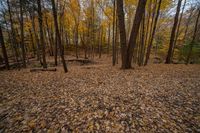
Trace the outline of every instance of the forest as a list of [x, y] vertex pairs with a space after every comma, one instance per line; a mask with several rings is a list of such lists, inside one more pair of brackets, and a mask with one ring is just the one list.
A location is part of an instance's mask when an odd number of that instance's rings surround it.
[[200, 0], [0, 0], [0, 132], [46, 132], [50, 133], [59, 132], [148, 132], [200, 132], [200, 11]]

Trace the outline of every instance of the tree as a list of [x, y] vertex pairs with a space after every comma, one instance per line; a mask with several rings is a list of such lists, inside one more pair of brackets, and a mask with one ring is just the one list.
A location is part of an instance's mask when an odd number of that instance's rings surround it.
[[126, 33], [125, 24], [124, 18], [124, 14], [123, 7], [124, 7], [123, 0], [117, 0], [117, 7], [118, 23], [120, 33], [120, 37], [121, 51], [122, 68], [123, 69], [127, 68], [126, 67], [126, 64], [127, 50]]
[[197, 35], [198, 26], [200, 14], [200, 7], [197, 9], [198, 13], [197, 18], [195, 24], [194, 31], [191, 43], [190, 42], [190, 47], [186, 62], [186, 64], [188, 64], [190, 60], [192, 52], [193, 46], [195, 42]]
[[186, 38], [188, 30], [190, 23], [192, 19], [191, 19], [194, 11], [194, 7], [193, 10], [192, 8], [188, 17], [187, 20], [185, 27], [186, 27], [184, 33], [183, 41], [185, 42], [187, 37]]
[[14, 48], [15, 56], [17, 62], [18, 62], [18, 58], [19, 54], [18, 56], [17, 43], [16, 36], [14, 27], [12, 14], [10, 5], [10, 1], [8, 0], [7, 1], [8, 10], [10, 23], [11, 28], [12, 40], [12, 44]]
[[80, 5], [79, 0], [70, 0], [69, 6], [73, 17], [74, 19], [75, 24], [74, 27], [74, 41], [76, 53], [76, 58], [78, 58], [78, 48], [79, 36], [79, 32], [78, 28], [79, 30], [80, 16]]
[[10, 70], [8, 69], [10, 69], [8, 58], [8, 57], [6, 49], [4, 42], [4, 39], [2, 30], [2, 26], [0, 24], [0, 42], [2, 49], [2, 51], [5, 63], [6, 69]]
[[42, 63], [40, 53], [40, 47], [38, 35], [36, 30], [35, 21], [35, 16], [34, 9], [30, 8], [29, 11], [30, 20], [32, 25], [32, 28], [34, 36], [34, 40], [36, 44], [37, 58], [38, 61], [39, 59], [41, 65]]
[[116, 48], [115, 44], [116, 46], [115, 41], [115, 35], [116, 21], [116, 0], [114, 0], [113, 3], [113, 34], [112, 38], [113, 36], [112, 41], [112, 61], [113, 67], [116, 63]]
[[155, 21], [153, 27], [153, 31], [151, 36], [149, 46], [148, 44], [147, 50], [146, 57], [144, 65], [147, 65], [150, 55], [152, 46], [153, 45], [153, 41], [155, 34], [158, 20], [160, 12], [160, 8], [161, 6], [162, 0], [159, 0], [158, 6], [156, 14]]
[[[37, 54], [37, 58], [45, 69], [47, 65], [46, 59], [47, 55], [54, 56], [55, 60], [55, 65], [57, 66], [59, 59], [62, 59], [62, 64], [66, 73], [67, 71], [67, 65], [64, 58], [64, 54], [65, 50], [69, 55], [73, 51], [76, 58], [82, 57], [94, 59], [97, 55], [100, 59], [105, 52], [109, 55], [109, 53], [112, 48], [112, 65], [117, 64], [120, 56], [122, 70], [123, 69], [130, 69], [133, 63], [140, 66], [147, 65], [151, 54], [156, 53], [155, 55], [154, 62], [162, 62], [163, 58], [167, 55], [166, 62], [172, 62], [173, 57], [173, 53], [175, 53], [175, 57], [178, 57], [178, 61], [187, 59], [188, 53], [185, 52], [186, 48], [184, 44], [189, 44], [187, 48], [188, 51], [192, 45], [192, 54], [198, 50], [195, 44], [198, 43], [198, 35], [194, 44], [189, 43], [190, 39], [192, 40], [194, 30], [193, 26], [195, 22], [194, 17], [197, 14], [191, 13], [192, 9], [197, 9], [194, 6], [195, 1], [190, 3], [185, 0], [178, 0], [174, 1], [168, 0], [113, 0], [110, 1], [106, 0], [53, 0], [2, 0], [0, 3], [2, 4], [2, 8], [0, 8], [0, 17], [1, 23], [6, 32], [4, 36], [7, 52], [10, 54], [11, 49], [11, 58], [15, 57], [15, 63], [23, 63], [24, 67], [29, 60], [29, 54], [33, 55]], [[196, 56], [190, 56], [196, 61], [198, 61], [196, 54], [193, 54]], [[191, 4], [191, 9], [188, 8], [189, 4]], [[175, 9], [176, 10], [173, 17], [172, 15]], [[59, 54], [62, 58], [57, 58]], [[197, 29], [197, 36], [199, 32]], [[164, 44], [169, 43], [169, 45]]]
[[[45, 16], [45, 20], [47, 32], [50, 46], [50, 51], [49, 49], [50, 53], [50, 56], [53, 56], [54, 55], [53, 48], [53, 41], [54, 43], [53, 39], [52, 35], [51, 35], [49, 26], [48, 22], [48, 18], [46, 17]], [[57, 59], [56, 57], [56, 61], [57, 63]], [[58, 64], [56, 63], [55, 63], [56, 65]]]
[[43, 61], [42, 59], [43, 63], [42, 61], [43, 67], [43, 68], [47, 68], [46, 58], [45, 47], [44, 37], [43, 30], [43, 18], [41, 8], [41, 0], [37, 0], [38, 10], [37, 9], [38, 13], [38, 18], [40, 33], [40, 44], [42, 47], [42, 57]]
[[64, 57], [64, 51], [63, 47], [61, 43], [61, 39], [59, 30], [58, 26], [57, 15], [57, 11], [55, 5], [55, 1], [53, 0], [51, 0], [53, 13], [54, 19], [54, 23], [56, 34], [56, 41], [58, 44], [60, 50], [60, 54], [64, 70], [64, 72], [68, 72], [68, 71]]
[[[117, 5], [118, 9], [117, 11], [119, 22], [120, 33], [121, 49], [127, 51], [123, 51], [122, 53], [124, 54], [126, 53], [127, 54], [122, 56], [122, 69], [129, 69], [133, 67], [131, 66], [133, 54], [136, 43], [136, 41], [138, 34], [140, 26], [141, 21], [143, 17], [145, 10], [145, 8], [147, 0], [140, 0], [138, 3], [134, 20], [131, 33], [128, 44], [127, 48], [124, 46], [126, 42], [125, 39], [126, 39], [125, 37], [126, 31], [124, 35], [125, 28], [125, 24], [123, 24], [124, 20], [123, 5], [123, 1], [119, 0], [117, 0]], [[123, 26], [120, 26], [121, 25]]]
[[25, 52], [24, 39], [24, 21], [23, 16], [24, 18], [23, 14], [24, 10], [23, 12], [23, 5], [24, 3], [23, 2], [25, 1], [21, 0], [20, 1], [20, 24], [21, 38], [21, 43], [22, 55], [22, 59], [23, 67], [26, 67], [26, 56]]
[[176, 33], [178, 23], [180, 10], [181, 6], [182, 0], [179, 0], [178, 3], [176, 12], [174, 20], [174, 23], [171, 34], [169, 47], [167, 55], [166, 62], [164, 63], [169, 64], [170, 64], [172, 60], [172, 55], [174, 44]]
[[178, 24], [177, 29], [176, 33], [177, 31], [177, 33], [175, 37], [174, 44], [173, 43], [172, 57], [171, 57], [173, 61], [173, 57], [175, 48], [178, 38], [180, 34], [180, 28], [183, 16], [184, 11], [186, 4], [187, 0], [185, 0], [183, 5], [182, 10]]

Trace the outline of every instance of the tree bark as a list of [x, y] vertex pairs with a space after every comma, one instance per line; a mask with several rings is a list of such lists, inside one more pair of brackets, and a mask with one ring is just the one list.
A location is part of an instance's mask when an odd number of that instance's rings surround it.
[[43, 68], [47, 68], [46, 58], [45, 47], [44, 37], [43, 30], [43, 18], [41, 8], [41, 0], [37, 0], [38, 10], [38, 19], [39, 23], [40, 35], [40, 43], [42, 47], [42, 54], [43, 64]]
[[30, 72], [34, 72], [43, 71], [49, 71], [54, 72], [58, 70], [55, 68], [33, 68], [35, 69], [30, 69]]
[[184, 4], [183, 5], [181, 14], [178, 24], [177, 33], [175, 37], [175, 40], [173, 46], [172, 53], [172, 57], [171, 57], [173, 61], [174, 50], [176, 46], [177, 41], [180, 34], [180, 27], [183, 15], [186, 4], [186, 1], [188, 0], [185, 0]]
[[109, 22], [108, 33], [108, 40], [107, 53], [109, 56], [110, 48], [110, 24]]
[[40, 62], [40, 64], [42, 64], [41, 60], [40, 51], [40, 46], [39, 42], [38, 35], [36, 32], [35, 24], [35, 20], [34, 22], [35, 18], [34, 13], [30, 12], [29, 15], [30, 13], [30, 18], [32, 23], [32, 27], [35, 39], [35, 41], [37, 45], [36, 44], [37, 48], [36, 51], [37, 49], [37, 60], [41, 61]]
[[156, 15], [154, 24], [153, 29], [152, 36], [151, 34], [150, 42], [147, 49], [146, 57], [144, 65], [147, 65], [150, 55], [152, 46], [153, 45], [153, 41], [155, 34], [158, 20], [160, 12], [160, 8], [161, 6], [162, 0], [159, 0], [159, 2]]
[[186, 64], [188, 64], [190, 60], [192, 52], [193, 46], [195, 42], [197, 35], [198, 25], [200, 14], [200, 6], [198, 9], [198, 13], [197, 18], [195, 23], [194, 32], [191, 43], [190, 42], [190, 47], [186, 62]]
[[176, 33], [176, 31], [178, 23], [179, 16], [182, 0], [179, 0], [178, 2], [175, 18], [174, 19], [174, 23], [171, 34], [169, 47], [167, 56], [166, 61], [165, 63], [168, 64], [170, 64], [172, 59], [172, 54], [174, 42], [175, 37]]
[[100, 32], [100, 36], [98, 37], [100, 37], [99, 50], [99, 58], [101, 58], [102, 52], [103, 38], [103, 34], [104, 30], [103, 32], [103, 27], [102, 25]]
[[24, 42], [24, 26], [23, 11], [23, 0], [20, 0], [20, 24], [21, 38], [21, 42], [22, 56], [22, 60], [23, 66], [25, 69], [26, 65], [26, 56]]
[[45, 20], [46, 22], [46, 27], [47, 25], [46, 29], [47, 27], [47, 32], [50, 46], [50, 56], [53, 56], [54, 55], [53, 48], [53, 40], [51, 36], [50, 29], [48, 24], [48, 20], [46, 16]]
[[189, 25], [191, 21], [191, 19], [194, 11], [193, 9], [190, 13], [189, 18], [188, 16], [187, 21], [185, 26], [186, 28], [184, 34], [183, 40], [185, 43], [185, 41], [187, 37], [186, 38], [187, 34]]
[[29, 31], [31, 42], [33, 53], [34, 57], [36, 54], [35, 43], [34, 42], [33, 35], [31, 29], [29, 29]]
[[8, 57], [5, 45], [4, 43], [4, 39], [2, 29], [0, 24], [0, 44], [1, 42], [2, 51], [5, 63], [6, 69], [10, 70], [8, 69], [10, 69], [8, 58]]
[[113, 36], [112, 41], [112, 65], [115, 66], [116, 62], [116, 53], [115, 44], [116, 46], [115, 41], [115, 32], [116, 22], [115, 24], [116, 18], [116, 0], [114, 0], [113, 3], [113, 34], [112, 38]]
[[121, 49], [121, 53], [122, 67], [121, 65], [122, 69], [125, 69], [126, 67], [126, 63], [127, 51], [126, 36], [125, 22], [124, 17], [124, 12], [123, 8], [124, 4], [123, 5], [123, 0], [117, 0], [117, 7], [118, 23], [120, 35], [120, 41]]
[[10, 2], [11, 1], [7, 0], [8, 11], [9, 13], [9, 18], [11, 27], [12, 41], [13, 44], [12, 44], [14, 48], [15, 54], [16, 62], [18, 62], [18, 58], [19, 54], [18, 56], [17, 43], [16, 36], [13, 24], [12, 13], [11, 14]]
[[139, 58], [138, 65], [141, 66], [143, 65], [143, 61], [144, 55], [145, 54], [143, 50], [144, 50], [145, 44], [145, 14], [143, 17], [141, 28], [141, 35], [140, 40], [141, 38], [140, 42], [141, 44], [139, 54], [140, 55]]
[[64, 70], [65, 73], [68, 72], [67, 66], [65, 61], [64, 54], [64, 50], [61, 43], [61, 39], [59, 30], [58, 26], [57, 15], [57, 11], [55, 5], [55, 1], [53, 0], [51, 0], [53, 13], [54, 19], [54, 23], [57, 39], [58, 40], [56, 40], [58, 44], [60, 50], [60, 54]]
[[136, 43], [136, 41], [138, 34], [141, 21], [145, 11], [145, 8], [147, 0], [139, 0], [139, 1], [136, 11], [135, 18], [133, 24], [131, 33], [129, 41], [127, 51], [127, 55], [128, 53], [126, 60], [126, 64], [125, 68], [128, 69], [132, 68], [131, 64], [132, 62], [133, 54]]

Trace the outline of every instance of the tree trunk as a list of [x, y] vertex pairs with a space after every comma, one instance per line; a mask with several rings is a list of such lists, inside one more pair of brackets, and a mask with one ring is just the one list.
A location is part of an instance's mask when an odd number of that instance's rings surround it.
[[34, 57], [36, 55], [36, 51], [34, 42], [33, 35], [31, 29], [29, 29], [29, 31], [31, 42], [33, 53]]
[[54, 55], [53, 50], [53, 40], [51, 36], [50, 29], [48, 24], [48, 20], [46, 16], [46, 20], [44, 21], [46, 21], [47, 31], [49, 41], [50, 47], [50, 56], [53, 56]]
[[76, 25], [75, 32], [75, 43], [76, 55], [77, 60], [79, 58], [78, 55], [78, 25]]
[[145, 8], [147, 0], [140, 0], [137, 7], [135, 17], [133, 24], [131, 33], [128, 45], [127, 51], [126, 64], [125, 68], [128, 69], [132, 68], [131, 64], [132, 62], [133, 54], [136, 43], [136, 41], [138, 34], [141, 21], [145, 11]]
[[54, 40], [55, 44], [54, 49], [54, 54], [55, 66], [59, 65], [58, 64], [57, 62], [59, 61], [57, 61], [58, 57], [57, 59], [58, 53], [58, 44], [57, 39], [58, 41], [57, 36], [55, 33], [55, 42]]
[[67, 66], [64, 58], [64, 50], [61, 43], [61, 39], [59, 30], [58, 26], [57, 15], [57, 11], [55, 5], [55, 1], [53, 0], [51, 0], [53, 13], [54, 18], [55, 32], [56, 30], [57, 42], [60, 50], [60, 54], [63, 66], [65, 74], [67, 72], [68, 72]]
[[143, 65], [143, 61], [144, 55], [145, 54], [143, 50], [144, 50], [145, 44], [144, 40], [145, 42], [145, 16], [144, 14], [141, 28], [141, 38], [140, 36], [141, 42], [140, 40], [141, 45], [139, 55], [140, 55], [139, 58], [139, 64], [137, 65], [142, 66]]
[[146, 55], [146, 50], [148, 46], [148, 41], [151, 34], [149, 31], [150, 30], [151, 32], [152, 27], [150, 27], [151, 23], [150, 19], [151, 20], [152, 9], [151, 11], [152, 4], [152, 0], [150, 0], [149, 5], [148, 3], [148, 8], [147, 15], [148, 13], [147, 21], [146, 25], [147, 25], [145, 29], [146, 31], [144, 43], [145, 42], [144, 46], [145, 45], [143, 49], [143, 53], [144, 53], [143, 57], [143, 61], [142, 62], [144, 66], [144, 63]]
[[119, 36], [118, 25], [117, 27], [118, 23], [118, 19], [116, 16], [116, 20], [115, 24], [116, 22], [115, 31], [115, 52], [116, 50], [115, 55], [116, 53], [115, 57], [116, 55], [116, 64], [118, 64], [118, 48]]
[[20, 24], [21, 38], [21, 42], [22, 56], [22, 60], [23, 66], [25, 69], [26, 65], [26, 56], [24, 42], [24, 26], [23, 11], [23, 0], [20, 0]]
[[44, 37], [43, 30], [43, 17], [42, 19], [43, 15], [42, 17], [41, 4], [41, 0], [37, 0], [38, 8], [38, 19], [39, 23], [40, 35], [40, 43], [42, 47], [42, 54], [43, 64], [43, 68], [47, 68], [46, 58], [45, 47]]
[[121, 49], [121, 53], [122, 67], [121, 65], [122, 69], [124, 69], [126, 68], [126, 57], [127, 51], [126, 36], [125, 22], [124, 17], [123, 4], [123, 0], [117, 0], [117, 11], [118, 19], [118, 23], [120, 34], [120, 41]]
[[109, 22], [108, 33], [108, 40], [107, 53], [109, 56], [110, 48], [110, 24]]
[[176, 45], [176, 43], [180, 34], [180, 30], [179, 32], [180, 28], [180, 27], [183, 15], [186, 4], [186, 1], [188, 0], [185, 0], [184, 4], [183, 5], [181, 14], [178, 24], [177, 33], [175, 37], [175, 40], [173, 46], [172, 53], [172, 57], [171, 57], [173, 61], [174, 50]]
[[178, 3], [178, 4], [175, 17], [174, 19], [174, 23], [171, 34], [169, 47], [167, 56], [166, 61], [165, 63], [168, 64], [170, 64], [172, 59], [172, 54], [174, 42], [175, 37], [176, 33], [177, 26], [179, 17], [180, 10], [181, 6], [182, 0], [179, 0]]
[[87, 59], [87, 48], [85, 42], [85, 34], [84, 31], [82, 36], [80, 35], [81, 42], [84, 49], [84, 58]]
[[154, 24], [153, 29], [152, 36], [151, 34], [150, 42], [147, 49], [146, 57], [144, 65], [147, 65], [150, 55], [152, 46], [153, 45], [153, 41], [155, 34], [158, 20], [160, 12], [160, 8], [161, 6], [162, 0], [159, 0], [159, 2], [156, 15]]
[[40, 46], [37, 32], [36, 31], [35, 24], [35, 20], [34, 22], [35, 18], [34, 13], [30, 12], [29, 15], [30, 13], [30, 18], [32, 23], [32, 27], [34, 34], [36, 44], [37, 43], [36, 47], [37, 45], [37, 60], [41, 61], [40, 62], [40, 64], [42, 64], [41, 60], [40, 51]]
[[69, 48], [70, 42], [69, 44], [69, 39], [67, 31], [65, 31], [65, 36], [66, 48]]
[[114, 3], [113, 8], [113, 33], [112, 46], [112, 63], [114, 67], [116, 63], [116, 53], [115, 44], [116, 46], [115, 41], [115, 32], [116, 22], [115, 24], [116, 18], [116, 0], [114, 0], [114, 1], [113, 5]]
[[6, 67], [6, 69], [10, 70], [8, 69], [10, 69], [8, 58], [8, 57], [6, 49], [4, 42], [3, 34], [2, 29], [0, 24], [0, 41], [2, 49], [2, 51], [5, 63]]
[[185, 42], [188, 30], [190, 22], [191, 22], [191, 19], [194, 11], [193, 9], [190, 13], [189, 18], [188, 16], [187, 21], [185, 26], [186, 28], [184, 34], [183, 41]]
[[13, 24], [12, 15], [10, 6], [10, 2], [11, 1], [7, 0], [8, 10], [9, 14], [9, 18], [11, 27], [12, 41], [13, 44], [12, 44], [14, 48], [15, 54], [16, 62], [18, 62], [18, 56], [17, 43], [16, 36]]
[[102, 52], [103, 38], [103, 27], [102, 25], [100, 32], [100, 41], [99, 45], [100, 43], [99, 48], [99, 58], [101, 58]]
[[190, 46], [189, 52], [187, 57], [186, 64], [188, 64], [190, 60], [192, 52], [193, 46], [195, 42], [197, 35], [198, 25], [200, 14], [200, 8], [198, 8], [198, 13], [197, 18], [195, 24], [194, 32]]

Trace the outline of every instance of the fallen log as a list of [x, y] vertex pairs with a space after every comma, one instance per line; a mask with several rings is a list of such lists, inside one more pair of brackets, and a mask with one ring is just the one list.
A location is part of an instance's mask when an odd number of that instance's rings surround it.
[[[20, 68], [22, 64], [23, 63], [17, 62], [9, 62], [9, 65], [11, 69], [15, 69], [16, 68], [20, 69]], [[0, 70], [4, 70], [6, 68], [5, 64], [1, 64], [0, 66]]]
[[92, 61], [88, 59], [70, 59], [66, 61], [71, 62], [79, 62], [84, 64], [91, 63], [92, 63]]
[[33, 72], [44, 71], [57, 71], [57, 69], [55, 68], [34, 68], [29, 70], [31, 71], [29, 72]]

